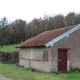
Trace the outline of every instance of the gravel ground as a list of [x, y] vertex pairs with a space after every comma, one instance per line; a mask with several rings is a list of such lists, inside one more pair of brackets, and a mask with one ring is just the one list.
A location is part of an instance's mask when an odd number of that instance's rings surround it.
[[6, 77], [0, 74], [0, 80], [13, 80], [11, 79]]

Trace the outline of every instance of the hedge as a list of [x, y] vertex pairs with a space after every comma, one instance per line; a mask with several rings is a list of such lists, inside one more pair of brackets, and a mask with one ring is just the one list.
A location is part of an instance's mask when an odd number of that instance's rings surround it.
[[0, 62], [8, 63], [12, 63], [10, 64], [14, 63], [18, 63], [19, 61], [19, 52], [17, 51], [12, 52], [8, 52], [0, 51]]

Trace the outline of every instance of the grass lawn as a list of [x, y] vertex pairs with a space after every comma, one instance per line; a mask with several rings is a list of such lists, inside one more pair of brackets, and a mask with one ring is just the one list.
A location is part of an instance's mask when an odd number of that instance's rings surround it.
[[59, 75], [49, 73], [37, 72], [32, 72], [27, 70], [23, 68], [21, 68], [17, 66], [14, 64], [4, 64], [0, 63], [0, 74], [5, 75], [5, 76], [13, 79], [14, 80], [80, 80], [80, 73], [75, 72], [77, 73], [71, 73], [61, 74], [57, 74]]
[[14, 47], [18, 45], [19, 44], [11, 44], [9, 45], [3, 45], [3, 48], [0, 47], [0, 51], [16, 51], [20, 49]]

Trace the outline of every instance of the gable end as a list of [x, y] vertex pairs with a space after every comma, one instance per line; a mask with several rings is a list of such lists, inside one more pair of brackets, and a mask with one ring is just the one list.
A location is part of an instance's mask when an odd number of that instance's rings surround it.
[[80, 28], [80, 24], [77, 25], [77, 26], [66, 32], [56, 38], [52, 40], [46, 44], [46, 47], [53, 46], [54, 43], [58, 41], [67, 36], [68, 38], [69, 34], [70, 34], [79, 29]]

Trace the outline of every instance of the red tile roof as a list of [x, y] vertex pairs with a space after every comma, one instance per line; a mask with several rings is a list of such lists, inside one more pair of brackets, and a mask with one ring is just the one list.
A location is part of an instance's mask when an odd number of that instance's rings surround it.
[[73, 28], [74, 27], [76, 26], [69, 26], [71, 27], [67, 27], [53, 30], [47, 31], [44, 32], [38, 35], [37, 36], [25, 41], [25, 42], [22, 43], [17, 46], [17, 48], [30, 47], [41, 47], [46, 45], [44, 44], [46, 44], [50, 41], [54, 39], [67, 31]]

